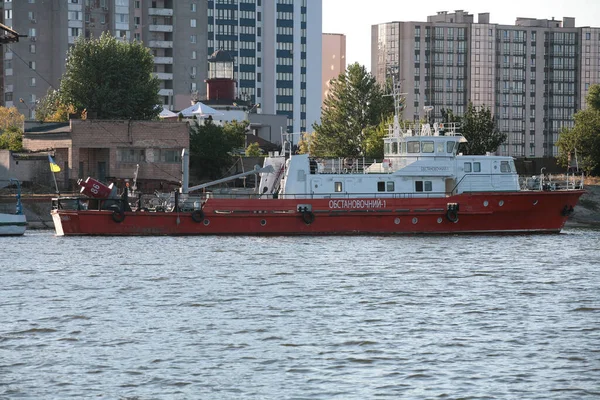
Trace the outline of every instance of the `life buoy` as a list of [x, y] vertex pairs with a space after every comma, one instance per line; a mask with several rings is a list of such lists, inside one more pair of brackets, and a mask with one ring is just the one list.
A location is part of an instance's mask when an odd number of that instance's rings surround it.
[[193, 221], [198, 223], [203, 221], [204, 219], [204, 214], [202, 210], [194, 210], [191, 215], [191, 217]]
[[313, 223], [315, 219], [315, 216], [313, 212], [306, 210], [301, 213], [302, 219], [305, 223], [305, 224], [309, 225]]
[[446, 213], [446, 218], [451, 222], [456, 223], [458, 220], [458, 211], [454, 209], [450, 208], [449, 208]]
[[123, 222], [125, 218], [125, 215], [123, 210], [119, 209], [113, 209], [112, 215], [111, 215], [114, 222], [119, 223]]

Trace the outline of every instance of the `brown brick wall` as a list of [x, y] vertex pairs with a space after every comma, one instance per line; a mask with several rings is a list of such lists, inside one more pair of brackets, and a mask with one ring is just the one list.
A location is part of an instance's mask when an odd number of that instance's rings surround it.
[[[178, 182], [181, 178], [181, 162], [168, 163], [157, 160], [142, 160], [135, 162], [118, 162], [118, 149], [133, 149], [146, 155], [146, 149], [173, 150], [180, 154], [183, 148], [189, 148], [189, 126], [187, 122], [171, 121], [116, 121], [94, 120], [71, 120], [70, 132], [50, 133], [28, 133], [24, 138], [24, 147], [31, 151], [55, 150], [55, 162], [62, 168], [61, 172], [56, 174], [57, 181], [67, 186], [80, 178], [84, 179], [88, 176], [96, 177], [99, 172], [99, 163], [106, 163], [106, 177], [119, 182], [125, 179], [132, 179], [137, 165], [139, 164], [138, 180], [142, 181], [147, 180], [157, 182]], [[84, 176], [79, 176], [81, 171]]]

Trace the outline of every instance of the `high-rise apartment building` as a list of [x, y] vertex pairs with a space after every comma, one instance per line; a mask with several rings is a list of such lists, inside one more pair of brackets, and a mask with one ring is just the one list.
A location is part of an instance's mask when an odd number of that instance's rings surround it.
[[573, 113], [585, 106], [584, 99], [591, 84], [600, 82], [600, 28], [576, 27], [574, 18], [565, 18], [561, 21], [555, 20], [518, 18], [515, 25], [490, 24], [489, 14], [479, 14], [477, 24], [471, 14], [460, 10], [453, 13], [442, 12], [428, 18], [426, 22], [391, 22], [372, 26], [372, 49], [371, 54], [372, 72], [381, 84], [390, 73], [395, 73], [402, 80], [406, 98], [404, 119], [419, 119], [425, 116], [424, 107], [431, 106], [434, 119], [440, 120], [442, 109], [450, 109], [459, 116], [463, 114], [469, 101], [478, 106], [486, 105], [491, 108], [500, 130], [508, 134], [507, 142], [498, 149], [500, 154], [518, 157], [541, 157], [558, 155], [556, 144], [561, 128], [573, 126]]
[[262, 111], [268, 114], [286, 115], [288, 119], [288, 131], [297, 133], [312, 130], [312, 124], [320, 120], [322, 4], [322, 0], [208, 0], [208, 53], [218, 50], [226, 50], [234, 58], [234, 77], [237, 83], [238, 97], [254, 104], [259, 104]]
[[190, 97], [204, 96], [206, 89], [204, 82], [207, 69], [207, 16], [206, 1], [200, 0], [38, 0], [18, 1], [4, 0], [4, 23], [20, 33], [29, 35], [16, 43], [3, 47], [4, 73], [3, 98], [5, 107], [16, 106], [21, 112], [33, 119], [38, 99], [46, 94], [49, 87], [58, 88], [60, 79], [65, 70], [65, 59], [68, 50], [78, 36], [99, 37], [102, 32], [111, 32], [113, 36], [129, 40], [140, 40], [150, 47], [155, 60], [155, 72], [161, 83], [159, 94], [163, 103], [174, 109], [182, 109], [190, 105]]
[[330, 88], [330, 83], [332, 79], [337, 79], [339, 75], [345, 72], [346, 68], [346, 36], [342, 34], [335, 34], [323, 33], [322, 38], [322, 102], [328, 96]]

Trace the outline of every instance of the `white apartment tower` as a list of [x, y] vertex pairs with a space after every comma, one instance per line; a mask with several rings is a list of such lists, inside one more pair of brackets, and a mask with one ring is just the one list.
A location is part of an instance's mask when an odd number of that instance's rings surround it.
[[238, 98], [259, 105], [263, 113], [286, 115], [288, 120], [288, 131], [296, 133], [308, 131], [312, 131], [312, 123], [320, 121], [321, 72], [322, 0], [208, 0], [208, 53], [219, 50], [227, 51], [234, 60], [234, 77], [237, 83]]
[[460, 10], [453, 13], [441, 12], [428, 18], [426, 22], [393, 22], [372, 26], [372, 71], [379, 82], [384, 82], [390, 71], [397, 71], [407, 93], [404, 119], [418, 119], [424, 117], [424, 106], [433, 106], [433, 118], [440, 120], [443, 107], [461, 116], [469, 100], [476, 106], [485, 105], [491, 107], [500, 130], [508, 134], [507, 142], [498, 149], [500, 154], [518, 157], [550, 157], [558, 155], [556, 144], [561, 128], [573, 126], [573, 114], [585, 105], [584, 99], [591, 84], [600, 82], [600, 28], [576, 27], [573, 17], [560, 20], [517, 18], [515, 25], [492, 24], [488, 13], [479, 14], [477, 24], [471, 14]]

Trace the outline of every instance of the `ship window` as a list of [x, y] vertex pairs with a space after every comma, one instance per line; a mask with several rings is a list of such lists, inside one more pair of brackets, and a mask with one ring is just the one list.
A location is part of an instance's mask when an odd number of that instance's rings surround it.
[[393, 181], [388, 181], [387, 184], [387, 191], [389, 192], [393, 192], [395, 189], [395, 185]]
[[444, 149], [444, 144], [440, 142], [440, 143], [437, 144], [437, 153], [443, 153]]
[[510, 166], [508, 161], [501, 161], [501, 172], [504, 173], [510, 173], [511, 171]]
[[394, 154], [398, 154], [398, 144], [397, 142], [393, 142], [392, 145], [392, 153]]
[[385, 190], [385, 182], [381, 181], [379, 182], [377, 182], [377, 191], [380, 192], [384, 192]]
[[474, 162], [473, 165], [473, 171], [476, 172], [481, 172], [481, 167], [480, 162]]
[[389, 154], [390, 152], [390, 143], [385, 143], [384, 146], [384, 152], [385, 154]]
[[428, 192], [432, 191], [432, 182], [430, 181], [425, 181], [424, 184], [424, 191], [430, 191]]
[[418, 192], [423, 192], [423, 181], [415, 181], [415, 191]]
[[471, 172], [472, 168], [471, 167], [471, 163], [469, 162], [465, 162], [464, 165], [464, 172], [466, 173]]
[[342, 182], [335, 182], [334, 185], [335, 188], [335, 192], [342, 192]]
[[424, 141], [426, 142], [422, 142], [422, 152], [425, 153], [433, 153], [434, 151], [434, 142], [432, 141]]
[[448, 141], [446, 145], [447, 147], [447, 153], [453, 153], [454, 146], [454, 142], [450, 141]]
[[420, 143], [417, 141], [409, 141], [407, 144], [407, 152], [410, 153], [419, 153], [420, 151]]
[[402, 154], [406, 154], [406, 142], [402, 142], [401, 145], [402, 145], [401, 152]]

